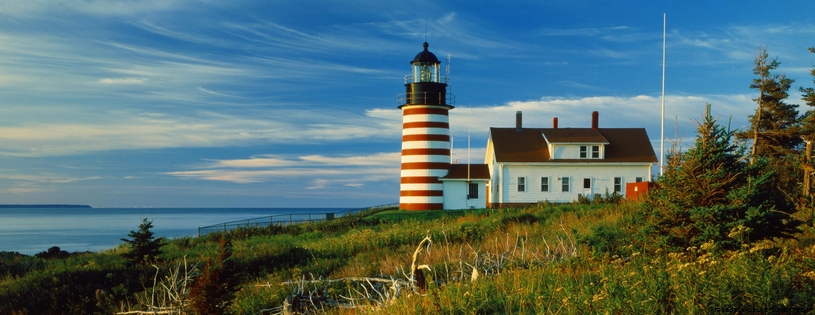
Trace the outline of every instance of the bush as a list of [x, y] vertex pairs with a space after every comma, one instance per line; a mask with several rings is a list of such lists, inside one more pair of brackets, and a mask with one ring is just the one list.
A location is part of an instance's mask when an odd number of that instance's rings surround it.
[[653, 190], [646, 201], [643, 216], [645, 220], [640, 236], [646, 243], [656, 238], [657, 245], [669, 247], [673, 250], [696, 246], [712, 241], [726, 250], [738, 248], [744, 243], [778, 237], [791, 238], [801, 223], [788, 215], [795, 209], [784, 197], [773, 193], [771, 178], [772, 172], [766, 170], [766, 160], [756, 159], [753, 164], [744, 160], [744, 149], [732, 144], [733, 131], [725, 130], [710, 114], [709, 104], [702, 122], [697, 122], [698, 134], [692, 147], [685, 152], [679, 152], [669, 156], [664, 176], [659, 179], [658, 188]]
[[190, 295], [193, 308], [198, 315], [212, 315], [223, 314], [230, 304], [239, 285], [239, 278], [232, 260], [233, 251], [231, 242], [223, 237], [220, 242], [220, 246], [215, 261], [208, 260], [203, 267], [201, 275], [196, 279], [190, 290]]

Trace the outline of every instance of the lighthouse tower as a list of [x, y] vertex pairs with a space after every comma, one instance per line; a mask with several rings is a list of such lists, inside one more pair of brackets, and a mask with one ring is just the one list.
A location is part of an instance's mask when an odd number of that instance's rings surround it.
[[403, 113], [402, 146], [400, 192], [400, 208], [407, 210], [439, 210], [444, 208], [443, 185], [439, 178], [444, 176], [449, 172], [451, 152], [448, 111], [454, 107], [448, 103], [446, 77], [442, 83], [440, 71], [440, 62], [436, 56], [427, 49], [429, 45], [425, 41], [423, 50], [411, 62], [412, 73], [405, 76], [406, 93], [400, 97], [399, 106]]

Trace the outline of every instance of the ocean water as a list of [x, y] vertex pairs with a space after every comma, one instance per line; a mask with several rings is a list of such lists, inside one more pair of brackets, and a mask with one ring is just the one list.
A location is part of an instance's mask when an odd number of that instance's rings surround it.
[[123, 243], [120, 239], [127, 238], [130, 230], [137, 230], [143, 218], [152, 219], [154, 236], [172, 238], [197, 235], [199, 227], [234, 221], [281, 214], [297, 214], [310, 213], [321, 214], [351, 210], [347, 208], [0, 208], [0, 251], [8, 251], [31, 255], [44, 251], [53, 246], [57, 246], [68, 252], [99, 251], [113, 248]]

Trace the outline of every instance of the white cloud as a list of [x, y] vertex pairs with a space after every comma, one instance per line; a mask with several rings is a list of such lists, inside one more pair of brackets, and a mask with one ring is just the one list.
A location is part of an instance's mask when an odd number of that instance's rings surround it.
[[41, 174], [37, 175], [31, 174], [0, 174], [0, 178], [10, 181], [24, 182], [27, 183], [45, 183], [58, 184], [73, 183], [83, 181], [89, 181], [101, 179], [102, 178], [98, 176], [76, 177], [71, 177], [63, 175], [49, 174]]
[[[26, 1], [4, 1], [2, 7], [0, 7], [0, 14], [13, 15], [29, 15], [40, 14], [46, 12], [52, 12], [56, 7], [64, 13], [79, 13], [91, 15], [110, 16], [129, 16], [161, 11], [180, 9], [192, 4], [189, 0], [160, 0], [120, 1], [95, 0], [83, 1], [61, 0], [28, 0]], [[194, 1], [195, 5], [200, 5], [202, 1]]]
[[[0, 155], [23, 156], [53, 156], [81, 154], [98, 151], [169, 148], [219, 147], [264, 143], [319, 143], [339, 141], [355, 141], [375, 138], [384, 139], [391, 138], [398, 142], [401, 124], [386, 119], [380, 122], [377, 118], [345, 112], [330, 111], [294, 110], [267, 111], [260, 113], [247, 112], [237, 115], [209, 112], [187, 113], [183, 116], [177, 114], [152, 112], [138, 113], [123, 110], [102, 112], [78, 108], [70, 111], [73, 121], [66, 121], [58, 109], [50, 114], [61, 117], [63, 121], [28, 123], [14, 119], [14, 112], [10, 111], [8, 126], [0, 126], [0, 140], [4, 144], [0, 151]], [[335, 123], [314, 123], [318, 121], [332, 121]], [[246, 161], [259, 164], [265, 161]]]
[[102, 84], [123, 85], [137, 84], [141, 84], [147, 81], [147, 80], [148, 79], [144, 78], [126, 77], [128, 78], [104, 78], [99, 80], [98, 82]]
[[268, 182], [289, 183], [310, 183], [305, 189], [321, 189], [330, 185], [339, 186], [357, 187], [365, 183], [398, 179], [400, 158], [400, 152], [393, 153], [377, 153], [369, 155], [341, 156], [309, 155], [298, 156], [284, 155], [269, 156], [246, 159], [222, 160], [206, 161], [206, 164], [195, 166], [193, 170], [178, 171], [165, 173], [178, 178], [214, 181], [220, 181], [243, 184]]
[[33, 187], [9, 187], [7, 188], [0, 188], [0, 194], [7, 194], [22, 195], [34, 193], [41, 193], [47, 191], [47, 190], [41, 188]]

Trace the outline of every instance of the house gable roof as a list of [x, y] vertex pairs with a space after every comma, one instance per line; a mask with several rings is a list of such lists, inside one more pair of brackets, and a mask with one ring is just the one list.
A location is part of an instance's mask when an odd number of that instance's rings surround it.
[[[587, 163], [610, 162], [633, 162], [656, 163], [657, 159], [646, 132], [645, 128], [602, 128], [595, 130], [588, 128], [524, 128], [520, 129], [512, 128], [490, 128], [490, 135], [496, 160], [498, 162], [580, 162]], [[565, 159], [549, 160], [548, 140], [554, 143], [605, 143], [605, 159]]]

